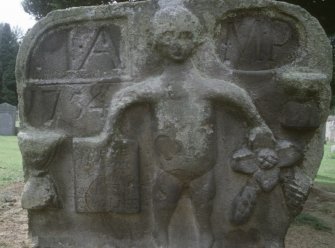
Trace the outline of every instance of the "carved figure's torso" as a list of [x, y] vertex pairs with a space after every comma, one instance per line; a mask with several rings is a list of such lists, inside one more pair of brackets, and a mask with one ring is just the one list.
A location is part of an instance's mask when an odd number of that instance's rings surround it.
[[186, 78], [184, 82], [170, 82], [165, 84], [167, 92], [162, 100], [156, 104], [157, 132], [154, 144], [159, 161], [159, 166], [165, 171], [175, 176], [184, 182], [188, 182], [206, 173], [214, 166], [216, 157], [216, 142], [213, 119], [213, 110], [210, 102], [200, 97], [199, 92], [195, 95], [194, 90], [188, 90], [188, 85], [197, 83], [190, 78]]

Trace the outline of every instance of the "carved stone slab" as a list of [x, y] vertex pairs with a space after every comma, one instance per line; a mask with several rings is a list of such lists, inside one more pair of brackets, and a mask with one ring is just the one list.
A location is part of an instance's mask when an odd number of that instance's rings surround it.
[[250, 247], [283, 248], [286, 231], [294, 217], [299, 214], [307, 197], [322, 157], [324, 125], [328, 114], [332, 61], [330, 44], [319, 23], [300, 7], [273, 0], [148, 0], [127, 3], [77, 8], [53, 12], [39, 22], [26, 36], [21, 46], [17, 62], [17, 73], [21, 130], [18, 136], [23, 157], [26, 183], [22, 198], [22, 206], [29, 210], [29, 230], [36, 247], [125, 248], [135, 247], [158, 248], [228, 248]]

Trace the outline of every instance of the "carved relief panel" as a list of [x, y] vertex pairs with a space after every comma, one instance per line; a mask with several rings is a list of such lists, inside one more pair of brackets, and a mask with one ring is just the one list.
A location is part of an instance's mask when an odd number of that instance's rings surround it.
[[121, 82], [123, 77], [129, 77], [129, 56], [126, 46], [126, 33], [127, 25], [126, 18], [116, 18], [111, 22], [97, 21], [93, 22], [81, 21], [79, 25], [73, 23], [50, 30], [46, 30], [31, 50], [30, 61], [27, 67], [28, 83], [23, 90], [23, 96], [26, 100], [25, 109], [26, 120], [32, 127], [58, 127], [75, 135], [85, 132], [90, 133], [96, 133], [101, 130], [106, 112], [106, 106], [117, 84]]
[[[321, 155], [323, 123], [327, 114], [329, 101], [330, 59], [327, 39], [317, 23], [301, 9], [275, 1], [251, 3], [247, 1], [166, 1], [161, 0], [72, 9], [56, 12], [40, 22], [27, 37], [22, 46], [18, 62], [18, 85], [22, 126], [19, 138], [24, 161], [26, 184], [22, 200], [23, 206], [30, 211], [30, 228], [40, 247], [154, 247], [193, 247], [197, 248], [242, 247], [284, 247], [284, 237], [290, 222], [301, 210], [312, 184]], [[318, 33], [319, 40], [315, 40], [313, 31]]]
[[220, 35], [218, 39], [218, 52], [221, 60], [230, 68], [239, 70], [254, 71], [274, 69], [294, 61], [297, 57], [301, 39], [300, 35], [297, 31], [297, 27], [294, 26], [294, 21], [288, 17], [283, 15], [279, 18], [278, 14], [271, 13], [271, 11], [261, 10], [235, 13], [227, 16], [220, 24]]
[[138, 147], [135, 141], [129, 140], [122, 140], [115, 144], [113, 149], [117, 152], [113, 154], [105, 147], [92, 147], [90, 151], [85, 144], [85, 140], [81, 139], [74, 139], [74, 146], [75, 176], [76, 210], [79, 212], [102, 212], [125, 213], [138, 213], [140, 210], [140, 193]]
[[[76, 25], [70, 25], [65, 28], [60, 28], [46, 33], [43, 38], [37, 46], [33, 53], [29, 69], [29, 74], [31, 79], [57, 79], [74, 78], [72, 79], [86, 78], [119, 76], [124, 68], [126, 60], [125, 49], [121, 43], [121, 26], [114, 23], [118, 23], [116, 19], [113, 24], [96, 22], [92, 25], [84, 23], [80, 26]], [[120, 53], [123, 53], [123, 60], [121, 63]], [[124, 21], [120, 21], [120, 24], [124, 26]]]

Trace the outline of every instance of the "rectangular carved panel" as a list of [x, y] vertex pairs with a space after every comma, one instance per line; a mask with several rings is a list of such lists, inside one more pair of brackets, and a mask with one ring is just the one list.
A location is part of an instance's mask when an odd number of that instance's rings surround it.
[[222, 23], [221, 28], [221, 32], [218, 43], [218, 52], [222, 61], [234, 69], [243, 70], [250, 70], [254, 71], [272, 69], [279, 67], [292, 61], [296, 58], [296, 55], [299, 44], [298, 39], [298, 34], [296, 28], [288, 21], [281, 20], [273, 17], [260, 11], [257, 13], [250, 11], [225, 19]]
[[75, 183], [75, 193], [76, 208], [77, 212], [102, 212], [125, 213], [138, 213], [140, 210], [140, 187], [139, 176], [138, 153], [138, 146], [136, 142], [131, 140], [122, 140], [114, 142], [113, 149], [105, 148], [101, 148], [98, 144], [87, 139], [78, 138], [74, 140]]
[[98, 78], [103, 77], [105, 78], [119, 76], [120, 72], [124, 67], [121, 62], [121, 56], [126, 57], [121, 48], [121, 38], [122, 40], [121, 27], [117, 24], [97, 22], [96, 23], [77, 26], [72, 25], [54, 30], [45, 34], [39, 45], [34, 51], [32, 55], [29, 71], [29, 78], [34, 79], [46, 80], [82, 78]]

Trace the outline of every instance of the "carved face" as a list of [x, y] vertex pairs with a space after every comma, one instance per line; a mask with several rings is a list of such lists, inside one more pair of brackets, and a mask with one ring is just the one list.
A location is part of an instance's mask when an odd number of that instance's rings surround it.
[[156, 47], [161, 54], [168, 57], [169, 58], [176, 61], [183, 61], [189, 57], [189, 56], [192, 52], [195, 46], [194, 42], [193, 41], [193, 33], [190, 31], [185, 31], [179, 32], [175, 30], [169, 30], [161, 34], [159, 39], [156, 42]]
[[160, 54], [166, 58], [168, 58], [177, 62], [181, 62], [185, 60], [190, 56], [194, 49], [199, 43], [200, 25], [198, 19], [192, 14], [188, 11], [182, 8], [174, 9], [176, 8], [169, 8], [161, 11], [157, 13], [154, 19], [154, 35], [155, 47]]

